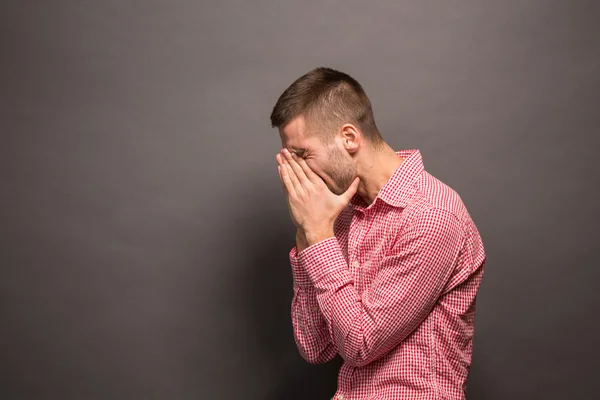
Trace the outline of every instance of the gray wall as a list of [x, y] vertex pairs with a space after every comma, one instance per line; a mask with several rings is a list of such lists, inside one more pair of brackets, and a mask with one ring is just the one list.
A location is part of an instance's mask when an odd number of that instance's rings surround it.
[[599, 302], [595, 289], [600, 276], [598, 244], [600, 57], [600, 7], [595, 0], [481, 1], [254, 1], [12, 1], [0, 5], [0, 267], [0, 397], [6, 399], [325, 399], [333, 393], [339, 360], [315, 367], [300, 359], [293, 341], [289, 312], [292, 290], [287, 254], [295, 241], [276, 171], [275, 155], [281, 142], [267, 119], [278, 96], [296, 77], [321, 64], [342, 70], [358, 79], [371, 96], [380, 130], [393, 148], [420, 148], [427, 170], [460, 192], [483, 236], [489, 260], [479, 298], [469, 399], [593, 399], [599, 394]]

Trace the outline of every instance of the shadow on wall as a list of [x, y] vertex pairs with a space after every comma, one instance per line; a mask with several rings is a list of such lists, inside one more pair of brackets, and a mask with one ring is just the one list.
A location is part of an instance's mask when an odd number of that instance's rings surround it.
[[255, 338], [263, 356], [262, 360], [269, 363], [268, 370], [272, 372], [267, 393], [267, 400], [328, 399], [333, 396], [337, 385], [337, 373], [341, 364], [341, 357], [322, 365], [312, 365], [301, 358], [294, 342], [290, 312], [293, 293], [292, 286], [292, 278], [288, 255], [295, 242], [295, 229], [290, 219], [284, 195], [275, 175], [275, 182], [264, 182], [258, 173], [247, 181], [254, 183], [245, 208], [252, 211], [249, 215], [245, 215], [238, 223], [240, 238], [237, 249], [248, 262], [241, 273], [239, 286], [241, 291], [240, 298], [244, 300], [242, 306], [252, 325], [247, 328], [251, 337]]

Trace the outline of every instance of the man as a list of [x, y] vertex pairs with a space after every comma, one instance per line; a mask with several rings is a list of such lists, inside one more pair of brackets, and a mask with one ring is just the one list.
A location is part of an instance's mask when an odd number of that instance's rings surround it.
[[279, 98], [271, 115], [272, 126], [279, 128], [283, 149], [276, 157], [292, 220], [297, 228], [296, 245], [289, 254], [292, 269], [294, 294], [291, 313], [295, 339], [302, 357], [312, 363], [325, 363], [338, 354], [345, 360], [338, 375], [338, 387], [333, 399], [464, 399], [471, 359], [476, 297], [483, 273], [486, 257], [479, 233], [457, 193], [424, 170], [419, 150], [395, 151], [384, 142], [375, 123], [370, 101], [359, 83], [347, 74], [327, 68], [317, 68], [297, 79]]

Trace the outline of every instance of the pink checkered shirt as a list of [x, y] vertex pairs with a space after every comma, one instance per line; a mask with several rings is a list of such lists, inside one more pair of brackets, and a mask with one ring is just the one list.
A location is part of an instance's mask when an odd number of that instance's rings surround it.
[[458, 194], [424, 170], [421, 155], [417, 149], [396, 152], [405, 159], [383, 187], [374, 202], [368, 206], [357, 193], [334, 223], [335, 236], [311, 245], [298, 254], [295, 246], [289, 253], [295, 287], [291, 313], [295, 339], [301, 355], [310, 363], [325, 363], [340, 354], [344, 361], [339, 372], [337, 390], [333, 398], [342, 400], [464, 399], [472, 352], [476, 296], [483, 274], [486, 257], [479, 233]]

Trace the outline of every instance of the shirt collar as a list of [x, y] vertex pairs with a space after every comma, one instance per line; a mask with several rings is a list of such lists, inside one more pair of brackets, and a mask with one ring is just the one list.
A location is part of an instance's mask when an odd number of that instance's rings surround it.
[[376, 203], [378, 199], [394, 207], [406, 207], [408, 201], [414, 190], [413, 183], [419, 176], [423, 172], [424, 168], [420, 151], [416, 150], [401, 150], [394, 152], [400, 157], [405, 159], [380, 190], [372, 204], [368, 206], [358, 193], [354, 195], [350, 202], [351, 206], [355, 209], [365, 209]]

